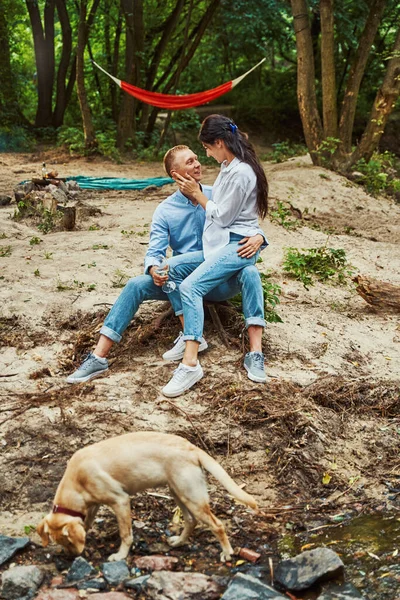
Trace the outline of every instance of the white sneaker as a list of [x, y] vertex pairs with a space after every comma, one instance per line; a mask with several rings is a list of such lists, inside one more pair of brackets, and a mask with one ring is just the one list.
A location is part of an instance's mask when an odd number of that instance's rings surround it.
[[181, 363], [175, 371], [172, 378], [162, 390], [162, 393], [167, 397], [177, 397], [189, 389], [203, 377], [203, 369], [198, 361], [196, 367], [189, 367]]
[[[180, 332], [178, 337], [174, 340], [174, 344], [173, 348], [165, 352], [162, 356], [164, 360], [176, 361], [182, 359], [186, 347], [186, 343], [183, 339], [183, 334], [184, 333]], [[202, 337], [199, 345], [198, 352], [205, 351], [208, 347], [206, 340]]]

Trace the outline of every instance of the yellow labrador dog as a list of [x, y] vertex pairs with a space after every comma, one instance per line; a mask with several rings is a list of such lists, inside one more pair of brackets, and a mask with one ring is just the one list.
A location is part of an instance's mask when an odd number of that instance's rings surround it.
[[121, 542], [118, 552], [110, 556], [108, 560], [115, 561], [126, 558], [133, 541], [131, 519], [130, 495], [151, 488], [168, 485], [172, 495], [182, 511], [184, 519], [184, 527], [181, 535], [168, 538], [169, 544], [174, 547], [185, 544], [198, 521], [209, 527], [217, 538], [222, 548], [221, 561], [230, 560], [233, 551], [223, 525], [210, 510], [208, 494], [203, 468], [210, 473], [240, 502], [256, 510], [257, 504], [254, 498], [242, 490], [216, 461], [204, 451], [179, 436], [154, 432], [138, 432], [123, 435], [96, 443], [77, 451], [68, 462], [66, 470], [56, 492], [53, 509], [38, 525], [37, 530], [45, 547], [51, 538], [75, 555], [81, 554], [85, 545], [86, 531], [91, 527], [99, 505], [106, 504], [115, 512], [119, 527]]

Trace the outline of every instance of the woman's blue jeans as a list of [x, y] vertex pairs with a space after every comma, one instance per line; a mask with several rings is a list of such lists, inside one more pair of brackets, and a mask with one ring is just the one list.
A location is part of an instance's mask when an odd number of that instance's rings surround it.
[[[177, 289], [168, 296], [177, 316], [183, 314], [184, 318], [184, 340], [191, 340], [200, 341], [203, 333], [204, 321], [203, 298], [208, 299], [211, 291], [235, 276], [243, 284], [242, 275], [247, 268], [252, 268], [257, 272], [259, 285], [254, 287], [242, 285], [243, 310], [246, 321], [246, 326], [253, 325], [265, 326], [263, 295], [259, 274], [255, 266], [259, 253], [250, 258], [241, 258], [236, 251], [240, 248], [238, 241], [243, 237], [232, 234], [230, 243], [204, 260], [203, 252], [194, 252], [174, 257], [168, 260], [170, 268], [169, 275], [171, 279], [177, 283]], [[252, 311], [246, 314], [248, 307]]]

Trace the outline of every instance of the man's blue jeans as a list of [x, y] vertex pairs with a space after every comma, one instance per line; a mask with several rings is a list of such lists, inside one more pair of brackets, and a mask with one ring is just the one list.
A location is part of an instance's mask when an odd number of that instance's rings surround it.
[[[100, 332], [114, 342], [119, 342], [124, 332], [136, 313], [141, 303], [147, 300], [153, 300], [168, 301], [170, 295], [165, 294], [160, 287], [155, 285], [150, 275], [142, 275], [130, 279], [124, 288], [107, 316]], [[263, 294], [259, 272], [255, 266], [249, 266], [206, 295], [205, 299], [209, 301], [222, 301], [227, 300], [241, 292], [243, 309], [247, 327], [252, 324], [265, 326], [263, 315]]]
[[[236, 251], [240, 248], [238, 242], [242, 237], [231, 233], [231, 239], [230, 243], [204, 260], [203, 252], [194, 252], [174, 257], [168, 260], [170, 278], [177, 283], [177, 289], [169, 295], [169, 299], [174, 309], [176, 315], [184, 314], [184, 340], [191, 340], [200, 341], [203, 333], [204, 321], [203, 298], [207, 299], [221, 286], [234, 279], [241, 285], [243, 310], [246, 321], [246, 326], [255, 325], [265, 327], [263, 295], [259, 273], [255, 266], [259, 253], [250, 258], [241, 258]], [[246, 271], [250, 271], [253, 275], [253, 282], [244, 281]]]

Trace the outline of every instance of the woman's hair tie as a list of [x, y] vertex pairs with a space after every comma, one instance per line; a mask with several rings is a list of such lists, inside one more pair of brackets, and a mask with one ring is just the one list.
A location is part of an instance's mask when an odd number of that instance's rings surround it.
[[235, 133], [238, 129], [237, 125], [233, 122], [230, 122], [229, 125], [230, 129], [233, 134], [235, 134]]

